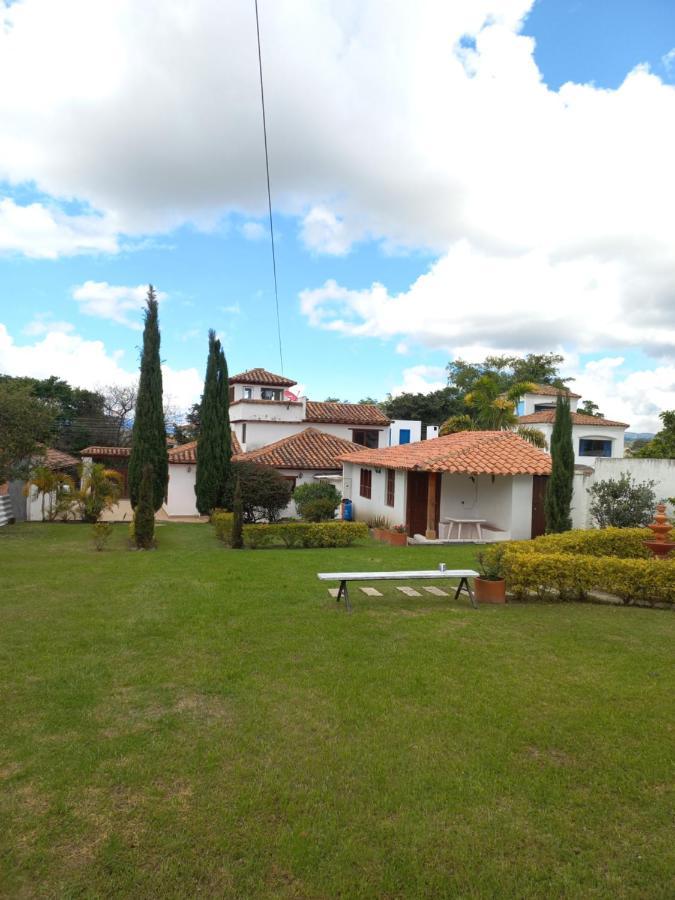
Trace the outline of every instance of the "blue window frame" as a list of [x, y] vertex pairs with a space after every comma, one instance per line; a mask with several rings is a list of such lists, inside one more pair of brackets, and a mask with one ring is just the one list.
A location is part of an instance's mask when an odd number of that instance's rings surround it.
[[411, 437], [411, 433], [410, 429], [399, 429], [399, 444], [401, 445], [410, 443]]
[[579, 456], [588, 457], [611, 457], [612, 451], [612, 441], [608, 439], [599, 439], [581, 438], [579, 442]]

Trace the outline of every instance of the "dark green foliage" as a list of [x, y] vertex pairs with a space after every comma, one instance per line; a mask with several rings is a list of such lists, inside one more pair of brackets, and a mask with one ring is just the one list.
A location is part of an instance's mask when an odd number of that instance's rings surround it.
[[48, 404], [32, 395], [28, 386], [3, 380], [0, 384], [0, 483], [15, 477], [26, 478], [35, 461], [30, 458], [42, 452], [41, 444], [48, 443], [51, 435], [54, 421], [54, 411]]
[[206, 516], [215, 508], [225, 505], [225, 498], [231, 478], [231, 435], [229, 417], [229, 401], [228, 397], [229, 381], [227, 367], [223, 349], [213, 330], [209, 330], [209, 348], [204, 386], [198, 417], [199, 428], [197, 450], [197, 470], [195, 488], [197, 509]]
[[591, 400], [584, 400], [578, 407], [577, 412], [595, 417], [602, 418], [603, 414], [597, 404]]
[[536, 354], [529, 353], [525, 357], [505, 356], [489, 356], [481, 363], [471, 364], [459, 359], [450, 362], [447, 367], [449, 385], [454, 386], [461, 397], [474, 390], [479, 379], [487, 375], [492, 377], [497, 383], [500, 391], [506, 391], [514, 385], [523, 382], [531, 382], [535, 384], [549, 384], [564, 388], [566, 379], [561, 379], [558, 370], [563, 360], [562, 356], [556, 353]]
[[663, 428], [644, 446], [633, 454], [637, 457], [648, 458], [652, 458], [675, 459], [675, 410], [660, 412], [660, 417], [663, 423]]
[[[328, 482], [314, 482], [298, 486], [294, 491], [293, 498], [297, 511], [301, 518], [311, 521], [319, 521], [332, 519], [340, 502], [340, 495], [335, 486]], [[315, 505], [318, 500], [320, 505]]]
[[571, 505], [573, 490], [574, 466], [574, 450], [572, 440], [572, 424], [569, 399], [568, 395], [558, 395], [556, 407], [556, 416], [551, 438], [552, 472], [548, 482], [545, 501], [546, 532], [551, 533], [559, 533], [571, 529]]
[[656, 495], [653, 489], [656, 483], [652, 480], [637, 482], [629, 472], [622, 472], [617, 480], [612, 478], [595, 483], [588, 491], [590, 498], [589, 511], [596, 524], [601, 528], [612, 527], [629, 528], [647, 525], [652, 520], [657, 501]]
[[184, 444], [198, 439], [200, 430], [200, 404], [193, 404], [185, 417], [185, 422], [181, 424], [174, 424], [174, 438], [178, 444]]
[[246, 525], [243, 530], [244, 545], [252, 550], [282, 544], [288, 548], [347, 547], [368, 539], [368, 528], [364, 522], [330, 521], [332, 522], [290, 522], [275, 524], [260, 524]]
[[134, 538], [137, 549], [150, 549], [154, 547], [155, 511], [153, 503], [154, 477], [153, 468], [150, 463], [146, 463], [143, 468], [137, 504], [134, 513]]
[[265, 520], [275, 523], [283, 509], [287, 506], [291, 498], [291, 483], [272, 468], [247, 462], [234, 462], [232, 466], [232, 474], [224, 500], [223, 506], [228, 509], [233, 509], [234, 495], [234, 483], [238, 479], [240, 483], [243, 512], [243, 523], [248, 524]]
[[162, 377], [160, 355], [160, 336], [158, 320], [158, 304], [155, 292], [151, 284], [148, 290], [140, 369], [140, 377], [132, 437], [132, 448], [128, 469], [128, 481], [131, 504], [135, 508], [139, 501], [141, 481], [146, 464], [152, 465], [153, 483], [152, 505], [155, 512], [160, 508], [165, 498], [168, 482], [168, 462], [162, 396]]
[[233, 504], [233, 514], [231, 534], [231, 545], [233, 549], [243, 549], [243, 528], [244, 520], [242, 495], [240, 478], [237, 476], [235, 486]]
[[459, 391], [453, 386], [428, 393], [404, 393], [394, 397], [388, 395], [387, 399], [381, 404], [381, 408], [388, 417], [394, 419], [422, 420], [423, 425], [438, 425], [451, 416], [464, 411]]

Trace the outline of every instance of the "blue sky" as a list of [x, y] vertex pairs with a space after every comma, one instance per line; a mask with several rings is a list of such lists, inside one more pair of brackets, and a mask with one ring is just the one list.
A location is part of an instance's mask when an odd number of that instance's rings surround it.
[[[477, 359], [485, 352], [562, 350], [583, 393], [640, 429], [655, 425], [658, 409], [675, 405], [675, 352], [672, 348], [673, 245], [654, 186], [672, 178], [663, 152], [675, 90], [675, 5], [665, 0], [538, 0], [527, 16], [528, 0], [481, 0], [445, 20], [430, 3], [429, 22], [407, 22], [405, 2], [389, 17], [387, 33], [373, 37], [373, 23], [349, 2], [325, 17], [309, 7], [285, 56], [295, 3], [261, 6], [268, 98], [271, 166], [285, 375], [297, 378], [312, 398], [382, 396], [390, 391], [439, 387], [447, 360], [458, 354]], [[44, 0], [24, 0], [5, 9], [12, 22], [2, 38], [14, 54], [14, 86], [0, 78], [0, 108], [10, 136], [0, 147], [0, 316], [0, 368], [18, 374], [58, 374], [91, 387], [134, 372], [140, 335], [137, 287], [151, 281], [165, 294], [161, 307], [163, 350], [174, 400], [183, 406], [193, 398], [202, 372], [209, 326], [223, 338], [231, 371], [257, 366], [280, 370], [265, 205], [262, 145], [249, 25], [235, 5], [194, 0], [194, 20], [169, 23], [156, 66], [168, 65], [158, 86], [134, 69], [136, 44], [168, 6], [147, 0], [147, 18], [109, 3], [100, 23], [76, 0], [65, 1], [57, 17]], [[243, 28], [228, 72], [206, 36], [214, 8], [228, 32]], [[169, 64], [174, 42], [193, 63], [187, 76]], [[465, 29], [471, 49], [459, 65], [453, 49]], [[620, 87], [638, 64], [652, 72]], [[53, 46], [42, 48], [37, 30], [50, 32]], [[622, 120], [631, 134], [630, 146], [621, 139]], [[137, 117], [127, 98], [140, 97]], [[346, 43], [332, 47], [337, 30]]]

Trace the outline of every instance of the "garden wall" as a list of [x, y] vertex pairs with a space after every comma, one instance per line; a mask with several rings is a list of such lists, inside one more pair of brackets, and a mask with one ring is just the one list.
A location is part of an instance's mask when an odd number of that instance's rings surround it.
[[[659, 501], [668, 497], [675, 497], [675, 460], [628, 458], [595, 458], [592, 472], [587, 474], [575, 473], [572, 516], [574, 528], [593, 528], [588, 509], [588, 497], [587, 490], [594, 484], [611, 478], [616, 479], [624, 472], [628, 472], [638, 481], [652, 480], [656, 482], [654, 490]], [[668, 508], [669, 515], [675, 515], [675, 508], [671, 504]]]

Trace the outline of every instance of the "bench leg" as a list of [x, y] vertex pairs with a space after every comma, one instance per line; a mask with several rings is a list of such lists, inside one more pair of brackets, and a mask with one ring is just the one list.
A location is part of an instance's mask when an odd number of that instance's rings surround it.
[[458, 599], [462, 589], [466, 589], [471, 604], [474, 609], [478, 609], [479, 608], [467, 578], [462, 578], [460, 581], [455, 594], [455, 599]]
[[347, 583], [346, 581], [341, 581], [340, 584], [336, 601], [340, 602], [341, 597], [344, 597], [345, 603], [345, 607], [348, 612], [351, 612], [352, 607], [349, 598]]

